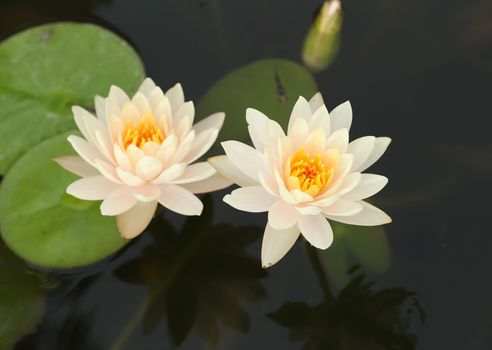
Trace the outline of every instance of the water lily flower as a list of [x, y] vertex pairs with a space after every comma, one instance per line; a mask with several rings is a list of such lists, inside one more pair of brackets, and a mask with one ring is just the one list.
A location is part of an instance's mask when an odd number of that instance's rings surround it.
[[269, 267], [279, 261], [290, 249], [301, 234], [315, 247], [326, 250], [333, 242], [333, 232], [328, 220], [357, 225], [370, 226], [385, 224], [391, 222], [389, 215], [363, 200], [380, 191], [389, 182], [385, 176], [362, 173], [380, 158], [387, 148], [391, 140], [386, 137], [365, 136], [349, 142], [349, 131], [352, 121], [352, 111], [350, 103], [346, 102], [329, 113], [323, 102], [322, 96], [318, 93], [309, 102], [301, 96], [293, 107], [286, 135], [278, 123], [253, 108], [247, 109], [246, 116], [249, 132], [254, 148], [238, 141], [228, 141], [221, 143], [227, 155], [210, 158], [209, 162], [220, 172], [241, 187], [224, 197], [224, 201], [236, 209], [248, 212], [268, 212], [268, 219], [262, 243], [262, 266]]
[[224, 113], [216, 113], [193, 125], [193, 121], [195, 112], [193, 102], [186, 102], [181, 85], [177, 84], [165, 93], [148, 77], [143, 82], [131, 100], [124, 91], [115, 86], [111, 87], [107, 99], [96, 95], [95, 102], [96, 117], [81, 107], [75, 106], [72, 109], [76, 123], [83, 137], [72, 135], [67, 138], [79, 156], [62, 157], [55, 159], [61, 166], [82, 178], [69, 185], [66, 191], [74, 197], [85, 200], [103, 200], [100, 208], [103, 215], [117, 216], [117, 226], [123, 237], [130, 239], [140, 234], [147, 226], [153, 217], [158, 203], [171, 210], [183, 215], [200, 215], [204, 206], [195, 194], [213, 191], [226, 187], [232, 183], [223, 177], [207, 162], [193, 163], [207, 151], [215, 141], [224, 120]]

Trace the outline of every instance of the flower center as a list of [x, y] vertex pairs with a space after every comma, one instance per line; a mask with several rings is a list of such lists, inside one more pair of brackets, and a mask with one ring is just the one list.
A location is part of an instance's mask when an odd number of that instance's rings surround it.
[[131, 144], [133, 144], [140, 148], [141, 148], [148, 142], [152, 141], [160, 144], [163, 142], [164, 138], [160, 128], [156, 123], [155, 119], [153, 115], [149, 113], [145, 115], [139, 122], [133, 122], [128, 120], [124, 127], [123, 132], [123, 144], [125, 149]]
[[302, 147], [296, 151], [289, 161], [290, 165], [290, 173], [288, 174], [287, 185], [290, 190], [298, 189], [314, 197], [328, 185], [329, 185], [332, 180], [334, 173], [339, 161], [339, 154], [338, 150], [329, 150], [321, 154], [317, 154], [313, 156]]

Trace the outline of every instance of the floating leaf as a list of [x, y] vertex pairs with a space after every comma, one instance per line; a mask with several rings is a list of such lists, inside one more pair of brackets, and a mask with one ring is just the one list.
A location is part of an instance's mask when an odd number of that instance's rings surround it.
[[303, 67], [291, 61], [280, 59], [265, 59], [234, 70], [218, 81], [210, 88], [200, 101], [197, 108], [198, 114], [203, 117], [219, 111], [226, 112], [225, 123], [219, 135], [221, 140], [234, 139], [245, 142], [249, 141], [245, 112], [248, 107], [254, 108], [262, 112], [272, 119], [276, 120], [286, 129], [292, 108], [300, 95], [308, 99], [312, 97], [317, 91], [317, 86], [310, 72]]
[[340, 44], [340, 34], [342, 22], [342, 14], [341, 5], [339, 0], [329, 0], [325, 1], [315, 19], [305, 39], [302, 55], [305, 65], [314, 72], [318, 72], [327, 68], [334, 60], [338, 52]]
[[66, 186], [78, 178], [63, 169], [51, 159], [55, 156], [75, 153], [66, 140], [67, 135], [63, 134], [42, 142], [17, 161], [4, 179], [0, 189], [0, 223], [3, 237], [7, 245], [18, 255], [31, 263], [47, 267], [64, 268], [87, 265], [110, 255], [125, 245], [127, 241], [121, 238], [117, 230], [114, 218], [100, 215], [99, 202], [86, 202], [80, 203], [75, 198], [68, 200], [65, 192]]
[[70, 109], [74, 104], [93, 109], [94, 95], [99, 94], [105, 95], [113, 83], [128, 92], [137, 88], [144, 75], [142, 63], [133, 49], [123, 40], [107, 30], [91, 24], [65, 23], [55, 23], [32, 28], [17, 34], [0, 43], [0, 174], [4, 174], [19, 156], [31, 147], [46, 138], [74, 128], [73, 120]]
[[24, 336], [34, 331], [36, 326], [41, 320], [45, 309], [44, 294], [43, 290], [38, 285], [35, 277], [26, 273], [24, 270], [15, 268], [15, 265], [10, 261], [10, 257], [3, 244], [0, 242], [0, 314], [2, 318], [0, 325], [0, 349], [12, 349], [17, 341]]

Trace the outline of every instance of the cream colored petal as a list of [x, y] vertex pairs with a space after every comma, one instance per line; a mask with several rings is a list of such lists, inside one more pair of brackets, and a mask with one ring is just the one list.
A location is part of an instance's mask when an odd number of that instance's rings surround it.
[[348, 100], [342, 104], [338, 106], [330, 112], [331, 122], [331, 131], [332, 133], [336, 131], [341, 129], [345, 129], [350, 130], [351, 125], [352, 121], [352, 110], [350, 102]]
[[126, 103], [130, 101], [130, 100], [127, 94], [120, 88], [118, 86], [112, 85], [110, 88], [110, 90], [107, 98], [114, 101], [121, 107]]
[[201, 120], [194, 124], [193, 129], [194, 130], [196, 135], [198, 135], [205, 131], [205, 130], [212, 129], [220, 130], [221, 129], [224, 122], [225, 117], [225, 113], [221, 112], [220, 112], [213, 114]]
[[208, 161], [221, 175], [225, 177], [232, 182], [242, 187], [251, 186], [255, 186], [259, 184], [259, 183], [245, 174], [234, 165], [227, 156], [223, 155], [209, 158]]
[[387, 137], [377, 137], [375, 141], [373, 149], [370, 156], [368, 158], [360, 167], [356, 168], [354, 168], [354, 171], [357, 171], [362, 172], [368, 168], [376, 162], [385, 152], [387, 148], [391, 142], [391, 139]]
[[152, 183], [157, 184], [161, 184], [170, 183], [177, 178], [183, 174], [187, 167], [185, 163], [178, 163], [172, 165], [161, 173], [157, 178], [152, 181]]
[[146, 155], [141, 158], [137, 163], [135, 169], [135, 174], [144, 180], [149, 181], [153, 179], [161, 173], [163, 167], [162, 164], [158, 158]]
[[132, 102], [138, 110], [141, 116], [143, 116], [152, 112], [152, 110], [148, 101], [145, 95], [140, 92], [137, 92], [132, 99]]
[[131, 239], [141, 234], [147, 227], [151, 221], [155, 213], [158, 202], [156, 201], [151, 201], [149, 202], [138, 202], [129, 210], [117, 216], [116, 220], [118, 229], [122, 236], [127, 239]]
[[95, 167], [95, 159], [103, 159], [105, 158], [97, 148], [89, 143], [85, 140], [78, 136], [70, 135], [67, 139], [70, 143], [76, 152], [87, 162], [91, 165]]
[[111, 164], [105, 161], [98, 159], [95, 162], [95, 166], [100, 173], [109, 180], [116, 183], [120, 183], [122, 182], [116, 172], [115, 167]]
[[156, 152], [156, 157], [160, 159], [164, 166], [168, 165], [177, 149], [178, 145], [178, 141], [176, 136], [174, 135], [169, 135], [160, 146], [160, 147], [157, 153]]
[[217, 172], [209, 177], [205, 179], [199, 181], [183, 184], [180, 186], [195, 194], [207, 193], [216, 191], [221, 190], [230, 186], [234, 183], [228, 179]]
[[260, 184], [273, 196], [280, 197], [279, 190], [279, 186], [274, 176], [269, 172], [260, 172], [259, 177]]
[[92, 134], [89, 131], [85, 122], [85, 119], [93, 118], [96, 119], [92, 114], [83, 108], [79, 106], [72, 106], [72, 111], [74, 118], [74, 120], [79, 130], [83, 136], [87, 141], [92, 142], [93, 140]]
[[137, 200], [133, 194], [128, 186], [120, 186], [111, 192], [103, 201], [100, 208], [102, 215], [113, 216], [121, 214], [129, 210], [136, 204]]
[[354, 163], [353, 161], [352, 169], [358, 169], [361, 165], [365, 163], [371, 154], [374, 147], [375, 142], [376, 138], [373, 136], [366, 136], [357, 139], [349, 143], [347, 150], [347, 153], [353, 154], [354, 158]]
[[134, 168], [138, 162], [141, 158], [145, 156], [145, 153], [139, 148], [133, 144], [130, 144], [126, 149], [126, 153], [128, 158], [133, 166]]
[[107, 120], [105, 106], [105, 99], [102, 97], [96, 94], [94, 104], [95, 102], [95, 109], [97, 118], [105, 125], [107, 125]]
[[362, 177], [362, 173], [351, 173], [346, 176], [337, 193], [341, 196], [353, 190], [359, 183]]
[[156, 89], [156, 85], [152, 79], [147, 77], [148, 78], [145, 78], [141, 84], [138, 89], [138, 91], [146, 96], [148, 96], [155, 87]]
[[187, 155], [183, 159], [184, 162], [191, 163], [198, 159], [202, 156], [209, 150], [216, 140], [218, 136], [218, 129], [209, 129], [202, 132], [196, 136], [194, 141]]
[[119, 178], [126, 184], [130, 186], [139, 186], [144, 184], [146, 182], [143, 179], [131, 172], [125, 170], [120, 167], [116, 167], [116, 172]]
[[327, 215], [328, 219], [351, 225], [368, 226], [376, 226], [386, 224], [392, 221], [388, 215], [378, 208], [366, 202], [362, 201], [358, 202], [364, 206], [363, 210], [359, 213], [355, 215], [351, 216], [345, 216]]
[[300, 232], [296, 225], [284, 230], [277, 230], [268, 225], [266, 225], [262, 243], [261, 255], [262, 265], [265, 268], [272, 266], [285, 256], [286, 254], [292, 247], [298, 239]]
[[182, 89], [181, 84], [177, 83], [177, 84], [168, 90], [165, 94], [168, 99], [170, 103], [173, 114], [184, 102], [184, 94]]
[[254, 146], [258, 151], [263, 152], [265, 145], [267, 141], [267, 126], [269, 118], [258, 110], [249, 107], [246, 111], [246, 119], [248, 124], [248, 128], [249, 134]]
[[344, 195], [343, 198], [344, 199], [352, 201], [357, 201], [365, 199], [372, 196], [377, 193], [385, 187], [388, 182], [388, 178], [380, 175], [365, 173], [361, 175], [361, 179], [357, 186], [351, 191]]
[[313, 197], [307, 193], [300, 191], [302, 190], [295, 189], [291, 191], [290, 192], [296, 203], [304, 203], [311, 202], [313, 201]]
[[183, 173], [177, 178], [172, 181], [175, 184], [182, 184], [199, 181], [208, 178], [213, 175], [217, 172], [214, 167], [213, 167], [207, 162], [201, 162], [189, 165], [188, 165]]
[[167, 103], [168, 101], [160, 87], [155, 87], [146, 94], [147, 99], [151, 108], [154, 113], [154, 117], [158, 114], [156, 112], [159, 105], [164, 99]]
[[161, 194], [161, 190], [159, 186], [151, 184], [145, 184], [145, 185], [134, 187], [132, 187], [132, 193], [138, 201], [144, 202], [155, 201], [158, 199]]
[[78, 156], [63, 156], [59, 157], [53, 158], [53, 160], [66, 170], [72, 173], [82, 177], [94, 176], [99, 175], [99, 171], [88, 163]]
[[297, 220], [298, 226], [302, 234], [310, 244], [317, 248], [322, 249], [326, 249], [332, 244], [333, 240], [333, 232], [331, 227], [326, 218], [321, 215], [298, 215]]
[[195, 109], [194, 105], [192, 101], [188, 101], [188, 102], [183, 103], [176, 111], [173, 116], [173, 122], [179, 125], [179, 123], [184, 117], [188, 117], [191, 125], [193, 124], [193, 122], [195, 114]]
[[270, 140], [274, 140], [280, 137], [285, 137], [285, 134], [282, 128], [279, 123], [271, 119], [267, 119], [267, 126], [266, 130], [267, 136], [267, 142], [270, 142]]
[[159, 202], [165, 207], [179, 214], [191, 216], [192, 215], [200, 215], [203, 209], [203, 205], [201, 201], [193, 194], [182, 187], [175, 185], [161, 185], [162, 194], [159, 198]]
[[268, 217], [268, 224], [275, 229], [280, 230], [286, 229], [291, 227], [296, 224], [297, 211], [296, 211], [295, 207], [289, 204], [282, 200], [278, 200], [269, 208]]
[[306, 141], [309, 135], [309, 127], [305, 119], [301, 118], [297, 118], [289, 132], [289, 137], [292, 143], [292, 147], [295, 151], [296, 150], [302, 146]]
[[148, 141], [141, 148], [145, 155], [150, 156], [157, 156], [157, 154], [160, 148], [161, 144], [158, 143], [153, 141]]
[[66, 192], [71, 195], [77, 198], [84, 200], [101, 200], [105, 198], [113, 191], [118, 187], [118, 185], [108, 180], [104, 177], [100, 175], [82, 178], [72, 183], [67, 187]]
[[349, 138], [348, 129], [342, 128], [344, 129], [339, 129], [335, 131], [327, 138], [325, 147], [327, 148], [325, 149], [337, 149], [342, 154], [346, 152], [348, 145]]
[[187, 116], [183, 117], [179, 120], [179, 121], [175, 119], [172, 123], [177, 123], [174, 132], [178, 138], [179, 142], [183, 142], [183, 140], [189, 133], [192, 127], [191, 118]]
[[318, 128], [321, 128], [324, 132], [326, 136], [330, 136], [330, 116], [325, 106], [323, 105], [314, 112], [312, 117], [309, 123], [309, 129], [312, 131]]
[[338, 199], [336, 202], [329, 206], [321, 208], [324, 215], [328, 215], [351, 216], [359, 213], [363, 210], [363, 206], [359, 203], [348, 200]]
[[224, 202], [225, 202], [236, 209], [243, 211], [250, 212], [263, 212], [268, 211], [273, 204], [277, 199], [269, 193], [261, 186], [252, 186], [246, 187], [239, 188], [231, 192], [231, 194], [227, 195], [223, 198]]
[[299, 214], [304, 215], [317, 215], [321, 213], [321, 209], [319, 207], [312, 205], [299, 205], [295, 207], [295, 208]]
[[326, 141], [326, 135], [323, 129], [319, 128], [313, 130], [306, 141], [304, 145], [304, 147], [305, 151], [311, 154], [311, 156], [322, 153], [325, 151]]
[[311, 109], [309, 104], [304, 97], [300, 96], [297, 101], [293, 108], [292, 112], [290, 116], [288, 127], [288, 133], [286, 134], [290, 135], [290, 133], [291, 129], [294, 124], [295, 120], [298, 118], [302, 118], [306, 120], [309, 124], [312, 114]]
[[123, 105], [121, 112], [121, 121], [125, 124], [129, 122], [132, 123], [138, 123], [140, 120], [142, 116], [139, 110], [135, 104], [131, 102], [128, 102]]
[[249, 177], [256, 181], [260, 181], [258, 176], [260, 171], [264, 171], [267, 167], [264, 159], [262, 154], [255, 149], [245, 144], [241, 143], [237, 141], [228, 141], [220, 143], [224, 149], [226, 154], [231, 161], [238, 169]]
[[159, 125], [163, 134], [166, 135], [169, 133], [173, 126], [171, 105], [166, 96], [160, 100], [157, 106], [154, 111], [156, 119], [159, 121]]
[[185, 159], [189, 154], [194, 144], [195, 140], [195, 134], [193, 130], [191, 130], [186, 136], [178, 145], [177, 149], [173, 156], [170, 163], [186, 162]]
[[275, 179], [280, 197], [286, 202], [290, 204], [297, 204], [297, 200], [293, 197], [291, 192], [287, 190], [283, 179], [277, 170], [275, 168], [274, 173]]
[[324, 105], [324, 101], [321, 93], [319, 92], [318, 92], [310, 99], [309, 103], [311, 110], [312, 113], [314, 114], [320, 107]]

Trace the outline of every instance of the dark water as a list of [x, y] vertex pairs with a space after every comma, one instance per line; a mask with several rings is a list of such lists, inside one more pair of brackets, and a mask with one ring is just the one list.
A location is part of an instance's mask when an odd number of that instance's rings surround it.
[[[259, 254], [265, 217], [238, 212], [221, 202], [222, 192], [205, 198], [211, 203], [204, 217], [186, 220], [169, 213], [159, 215], [148, 231], [115, 257], [91, 267], [42, 278], [42, 287], [47, 290], [46, 312], [36, 332], [23, 338], [15, 349], [323, 349], [458, 349], [492, 349], [492, 237], [490, 229], [492, 162], [492, 84], [492, 3], [488, 0], [372, 0], [346, 0], [341, 52], [331, 67], [315, 76], [328, 107], [350, 99], [355, 113], [352, 137], [372, 134], [390, 136], [394, 143], [373, 171], [390, 177], [390, 185], [374, 199], [394, 220], [385, 230], [390, 250], [390, 265], [376, 272], [349, 255], [350, 269], [343, 284], [337, 283], [323, 253], [311, 250], [301, 240], [279, 264], [267, 270], [260, 269]], [[0, 29], [3, 36], [37, 23], [61, 19], [89, 20], [106, 26], [128, 39], [142, 55], [148, 74], [164, 87], [180, 81], [191, 99], [198, 100], [208, 86], [231, 69], [265, 57], [281, 57], [299, 61], [303, 39], [321, 1], [199, 0], [150, 1], [110, 0], [75, 2], [3, 0], [0, 6]]]

